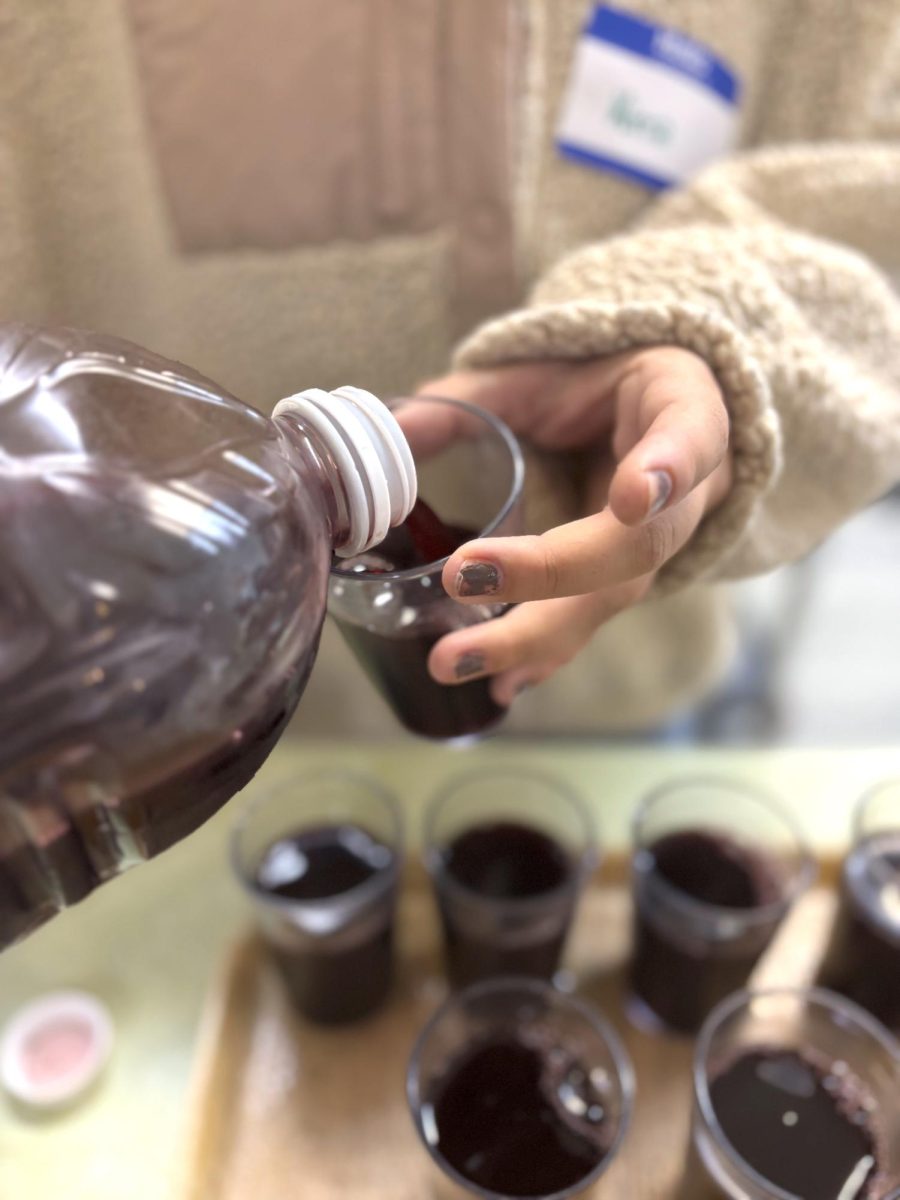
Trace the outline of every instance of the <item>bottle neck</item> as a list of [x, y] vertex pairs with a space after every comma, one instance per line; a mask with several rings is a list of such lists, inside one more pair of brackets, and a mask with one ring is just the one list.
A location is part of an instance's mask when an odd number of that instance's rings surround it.
[[325, 444], [300, 422], [289, 414], [280, 414], [273, 419], [288, 446], [290, 459], [300, 465], [306, 477], [313, 480], [317, 487], [321, 508], [326, 517], [332, 545], [335, 549], [346, 543], [350, 532], [350, 516], [348, 500], [338, 467]]
[[324, 510], [330, 524], [335, 553], [342, 558], [358, 555], [383, 541], [390, 527], [400, 524], [408, 516], [416, 498], [416, 474], [412, 456], [402, 430], [389, 409], [369, 393], [349, 386], [330, 393], [314, 388], [279, 401], [272, 419], [321, 484]]

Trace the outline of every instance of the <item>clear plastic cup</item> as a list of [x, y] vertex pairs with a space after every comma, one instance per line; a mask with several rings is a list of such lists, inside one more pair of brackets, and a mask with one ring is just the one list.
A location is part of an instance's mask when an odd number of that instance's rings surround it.
[[458, 987], [497, 975], [521, 975], [550, 979], [557, 970], [579, 896], [597, 864], [598, 855], [592, 817], [585, 804], [562, 781], [534, 770], [499, 768], [468, 772], [449, 781], [432, 802], [425, 817], [424, 842], [425, 862], [433, 884], [442, 923], [447, 971], [451, 983]]
[[[706, 1021], [697, 1041], [693, 1071], [694, 1101], [691, 1151], [682, 1189], [681, 1200], [882, 1200], [900, 1183], [900, 1043], [866, 1011], [842, 997], [822, 989], [775, 989], [737, 993], [719, 1004]], [[839, 1144], [839, 1137], [815, 1137], [814, 1118], [807, 1107], [810, 1093], [804, 1064], [814, 1064], [827, 1095], [835, 1095], [849, 1122], [870, 1123], [877, 1136], [876, 1164], [861, 1157], [855, 1167], [826, 1186], [818, 1170], [828, 1175], [834, 1165], [828, 1154]], [[742, 1057], [760, 1051], [767, 1055], [768, 1084], [779, 1079], [779, 1086], [751, 1096], [743, 1091], [739, 1107], [723, 1098], [715, 1082]], [[758, 1169], [769, 1153], [782, 1181], [767, 1179]], [[811, 1138], [816, 1151], [791, 1147], [792, 1136]], [[797, 1051], [803, 1059], [792, 1067], [777, 1055]], [[758, 1158], [755, 1163], [743, 1157], [735, 1142]], [[754, 1135], [747, 1131], [747, 1121], [758, 1124]], [[772, 1135], [772, 1129], [789, 1132]]]
[[840, 905], [820, 975], [822, 985], [845, 995], [869, 1010], [884, 1023], [896, 1031], [900, 1031], [900, 779], [881, 784], [864, 795], [857, 807], [854, 824], [854, 844], [843, 865]]
[[793, 819], [780, 805], [765, 794], [734, 781], [709, 777], [682, 781], [659, 788], [644, 800], [633, 824], [634, 945], [631, 972], [630, 1016], [643, 1028], [693, 1033], [718, 1001], [743, 986], [794, 900], [813, 881], [815, 864]]
[[[377, 548], [369, 554], [334, 564], [329, 589], [329, 611], [358, 661], [401, 722], [413, 733], [441, 740], [469, 739], [485, 733], [502, 719], [506, 711], [492, 700], [486, 678], [451, 686], [439, 684], [428, 674], [427, 661], [431, 648], [446, 633], [496, 617], [506, 607], [491, 602], [463, 606], [446, 595], [440, 577], [448, 555], [422, 566], [401, 570], [383, 569]], [[475, 537], [512, 535], [522, 532], [523, 457], [515, 438], [503, 422], [487, 412], [458, 401], [433, 397], [417, 397], [392, 401], [391, 408], [405, 432], [416, 464], [420, 495], [447, 526], [459, 531], [458, 544]]]
[[357, 1020], [378, 1009], [388, 995], [393, 973], [393, 927], [402, 859], [402, 824], [396, 803], [375, 781], [346, 772], [326, 770], [303, 776], [251, 801], [243, 811], [232, 836], [231, 857], [235, 873], [251, 897], [261, 933], [280, 970], [295, 1008], [310, 1020], [326, 1025]]
[[[435, 1168], [432, 1195], [443, 1197], [477, 1196], [484, 1200], [516, 1200], [523, 1196], [560, 1200], [582, 1194], [610, 1167], [620, 1148], [631, 1118], [635, 1086], [631, 1063], [619, 1038], [596, 1009], [537, 980], [507, 978], [474, 985], [451, 998], [428, 1022], [415, 1045], [407, 1075], [407, 1094], [413, 1121]], [[546, 1093], [555, 1109], [536, 1119], [530, 1087], [522, 1087], [515, 1058], [492, 1059], [500, 1068], [471, 1089], [471, 1104], [461, 1114], [464, 1126], [455, 1123], [451, 1090], [460, 1086], [460, 1068], [471, 1068], [473, 1053], [509, 1053], [510, 1041], [540, 1062]], [[575, 1138], [581, 1165], [548, 1162], [541, 1134], [541, 1125], [558, 1120], [561, 1111], [565, 1137]], [[525, 1179], [525, 1189], [504, 1187], [503, 1177]], [[485, 1169], [496, 1178], [488, 1186], [472, 1179]], [[471, 1154], [460, 1159], [459, 1152], [469, 1136], [475, 1139]], [[557, 1187], [551, 1176], [566, 1177]]]

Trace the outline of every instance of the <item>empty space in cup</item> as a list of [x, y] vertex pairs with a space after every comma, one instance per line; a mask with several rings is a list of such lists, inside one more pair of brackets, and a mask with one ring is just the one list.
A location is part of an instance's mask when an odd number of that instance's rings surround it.
[[392, 975], [394, 914], [402, 853], [400, 820], [394, 800], [371, 780], [342, 771], [321, 771], [294, 780], [252, 801], [244, 810], [232, 837], [232, 865], [250, 895], [262, 934], [279, 967], [296, 1008], [308, 1018], [324, 1023], [337, 1023], [362, 1017], [380, 1006], [388, 991]]
[[794, 899], [813, 879], [815, 865], [790, 815], [765, 794], [728, 779], [701, 778], [669, 784], [648, 796], [635, 815], [633, 864], [634, 926], [630, 1013], [638, 1022], [686, 1033], [696, 1031], [712, 1007], [725, 996], [743, 986]]
[[451, 982], [458, 986], [496, 975], [526, 975], [550, 979], [558, 967], [577, 899], [598, 858], [591, 816], [583, 802], [561, 781], [539, 772], [500, 768], [474, 771], [451, 780], [432, 802], [425, 820], [425, 862], [432, 879], [443, 930], [447, 968]]
[[840, 992], [863, 1006], [896, 1031], [900, 1031], [900, 779], [880, 784], [864, 796], [857, 807], [854, 824], [854, 843], [843, 864], [840, 902], [829, 946], [824, 958], [819, 980], [824, 986]]
[[491, 699], [488, 680], [478, 679], [454, 687], [438, 684], [427, 671], [427, 658], [433, 646], [445, 633], [496, 617], [503, 609], [486, 598], [485, 604], [463, 606], [448, 598], [441, 584], [442, 566], [451, 552], [467, 541], [480, 536], [501, 536], [521, 532], [521, 493], [524, 469], [521, 452], [509, 429], [491, 414], [461, 402], [433, 397], [417, 397], [392, 401], [391, 408], [408, 439], [416, 465], [420, 499], [408, 520], [370, 553], [334, 564], [329, 589], [329, 611], [361, 666], [404, 725], [413, 732], [438, 739], [458, 739], [483, 733], [501, 719], [505, 711]]
[[878, 1200], [900, 1181], [900, 1044], [864, 1010], [836, 994], [820, 989], [779, 989], [735, 994], [718, 1005], [702, 1028], [695, 1054], [692, 1153], [682, 1189], [685, 1200], [872, 1200]]
[[596, 1009], [535, 980], [505, 979], [474, 985], [451, 998], [426, 1025], [413, 1052], [407, 1078], [407, 1093], [414, 1124], [439, 1173], [469, 1193], [487, 1200], [510, 1200], [520, 1197], [556, 1198], [578, 1195], [610, 1165], [619, 1148], [629, 1122], [634, 1094], [633, 1070], [620, 1041]]

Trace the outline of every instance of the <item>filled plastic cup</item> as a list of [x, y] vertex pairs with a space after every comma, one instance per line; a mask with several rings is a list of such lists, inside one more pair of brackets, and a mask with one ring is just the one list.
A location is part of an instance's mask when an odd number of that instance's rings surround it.
[[338, 1024], [363, 1018], [381, 1007], [389, 992], [393, 973], [393, 928], [402, 860], [402, 830], [398, 808], [392, 797], [370, 779], [347, 772], [326, 770], [303, 776], [251, 801], [244, 809], [232, 836], [231, 855], [234, 871], [252, 899], [260, 931], [280, 971], [293, 1005], [305, 1017], [320, 1024]]
[[697, 1043], [693, 1071], [694, 1103], [691, 1147], [679, 1200], [883, 1200], [900, 1184], [900, 1043], [860, 1006], [824, 989], [776, 989], [738, 993], [719, 1004], [704, 1024]]
[[666, 785], [649, 795], [638, 809], [633, 826], [633, 859], [634, 937], [629, 1014], [640, 1027], [689, 1034], [697, 1031], [714, 1004], [743, 986], [796, 898], [813, 880], [816, 865], [797, 826], [785, 808], [762, 792], [729, 779], [699, 778]]
[[896, 1032], [900, 1032], [900, 779], [882, 783], [865, 794], [856, 808], [853, 845], [843, 864], [839, 908], [820, 974], [821, 984], [859, 1003]]
[[455, 987], [502, 975], [519, 975], [551, 979], [557, 971], [579, 897], [599, 861], [592, 816], [583, 801], [560, 779], [530, 769], [496, 768], [468, 772], [449, 781], [433, 800], [425, 817], [424, 840], [425, 863], [432, 881], [441, 920], [448, 978]]
[[427, 1023], [414, 1048], [407, 1075], [407, 1096], [414, 1124], [434, 1166], [432, 1195], [440, 1197], [478, 1197], [482, 1200], [518, 1200], [525, 1197], [560, 1200], [584, 1194], [613, 1163], [628, 1129], [634, 1098], [634, 1075], [625, 1048], [598, 1010], [537, 980], [507, 979], [479, 983], [453, 996]]
[[[399, 720], [413, 733], [440, 740], [476, 739], [499, 723], [507, 711], [490, 697], [489, 680], [482, 678], [455, 685], [440, 685], [428, 673], [427, 658], [434, 644], [447, 633], [500, 616], [506, 606], [490, 602], [464, 606], [448, 597], [441, 583], [442, 570], [452, 550], [474, 537], [515, 535], [522, 531], [523, 456], [508, 426], [491, 414], [461, 401], [422, 396], [390, 402], [390, 407], [404, 431], [416, 465], [419, 496], [429, 507], [426, 522], [438, 521], [417, 544], [416, 566], [402, 566], [411, 547], [402, 532], [394, 531], [383, 544], [367, 554], [335, 562], [331, 575], [328, 608], [350, 649]], [[404, 528], [423, 519], [418, 506]]]

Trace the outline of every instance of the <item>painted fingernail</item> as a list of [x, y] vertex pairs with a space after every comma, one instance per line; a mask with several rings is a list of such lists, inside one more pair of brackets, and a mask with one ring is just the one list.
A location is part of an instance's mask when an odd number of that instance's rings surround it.
[[647, 519], [657, 515], [665, 506], [672, 493], [673, 485], [672, 479], [669, 473], [663, 470], [653, 470], [647, 473], [651, 500], [647, 515]]
[[496, 594], [501, 589], [501, 576], [499, 568], [493, 564], [484, 562], [473, 562], [465, 565], [458, 573], [456, 579], [456, 588], [457, 594], [464, 597]]
[[474, 652], [470, 652], [460, 656], [454, 667], [454, 674], [456, 679], [461, 680], [482, 673], [485, 667], [485, 659], [484, 655]]

